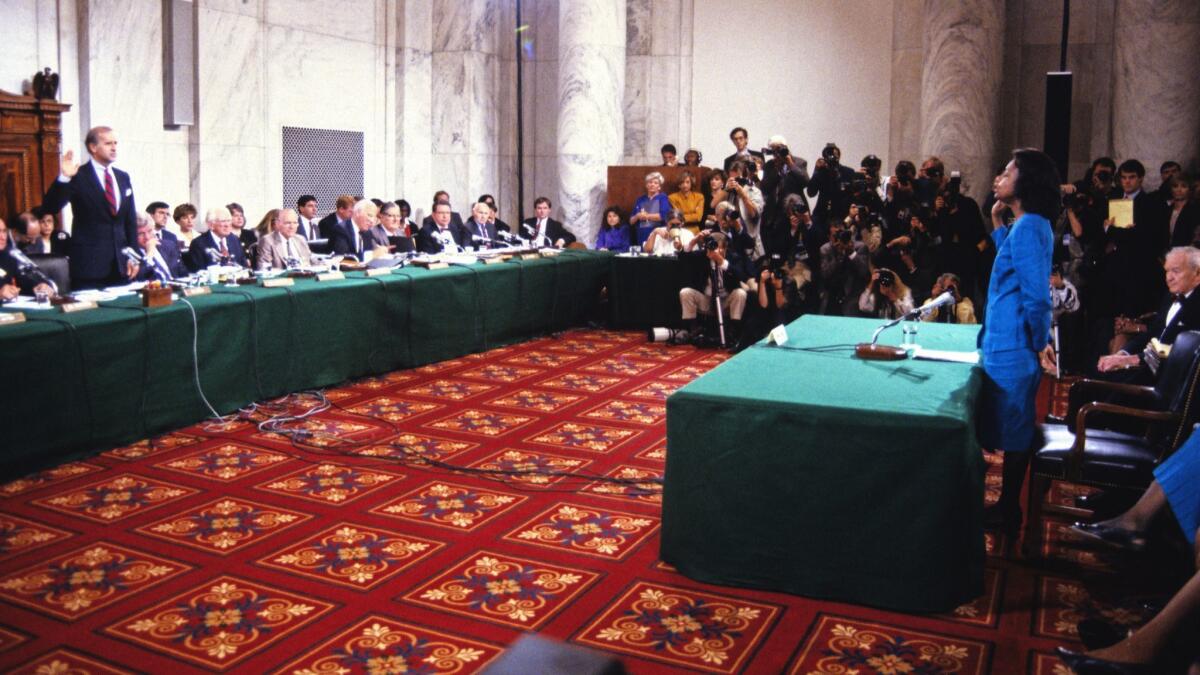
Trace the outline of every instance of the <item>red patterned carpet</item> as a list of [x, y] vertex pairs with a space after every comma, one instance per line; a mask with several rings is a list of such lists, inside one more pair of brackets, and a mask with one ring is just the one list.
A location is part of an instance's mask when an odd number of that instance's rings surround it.
[[[665, 460], [665, 397], [724, 359], [719, 353], [645, 344], [641, 334], [579, 331], [359, 382], [327, 392], [332, 409], [289, 424], [305, 432], [298, 442], [259, 429], [256, 422], [284, 412], [284, 404], [264, 405], [243, 419], [202, 424], [0, 486], [0, 670], [7, 672], [129, 672], [466, 673], [482, 669], [524, 630], [610, 652], [635, 673], [1067, 673], [1050, 654], [1055, 645], [1074, 643], [1076, 621], [1092, 615], [1132, 624], [1144, 618], [1118, 596], [1111, 558], [1065, 542], [1059, 523], [1049, 523], [1046, 550], [1056, 567], [1041, 568], [990, 557], [985, 595], [945, 616], [917, 616], [693, 582], [657, 560], [661, 477]], [[293, 414], [314, 406], [315, 397], [290, 399]], [[1070, 499], [1071, 493], [1056, 488], [1051, 499]]]

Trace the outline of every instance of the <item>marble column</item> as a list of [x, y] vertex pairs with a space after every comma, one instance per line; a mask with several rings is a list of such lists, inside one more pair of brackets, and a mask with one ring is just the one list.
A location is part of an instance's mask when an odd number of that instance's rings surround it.
[[658, 165], [661, 161], [660, 147], [666, 143], [676, 144], [680, 161], [691, 143], [693, 60], [692, 56], [694, 0], [627, 0], [626, 71], [624, 110], [625, 136], [623, 164]]
[[397, 182], [400, 195], [412, 204], [414, 218], [425, 215], [429, 208], [428, 201], [435, 189], [432, 185], [433, 146], [431, 98], [432, 84], [432, 53], [433, 31], [432, 7], [428, 1], [404, 1], [398, 13], [399, 27], [397, 38], [396, 75], [396, 153], [399, 159]]
[[1176, 160], [1194, 170], [1200, 150], [1200, 84], [1196, 77], [1200, 69], [1200, 52], [1195, 48], [1200, 41], [1200, 4], [1193, 0], [1117, 0], [1114, 35], [1113, 148], [1118, 161], [1136, 157], [1146, 165], [1149, 187], [1158, 186], [1158, 166], [1165, 160]]
[[1005, 0], [925, 0], [922, 42], [923, 56], [921, 86], [921, 151], [923, 156], [937, 155], [945, 162], [948, 171], [962, 171], [964, 191], [979, 201], [987, 192], [1000, 154], [997, 149], [999, 98], [1002, 81], [1005, 7]]
[[565, 226], [584, 242], [593, 242], [599, 227], [599, 217], [605, 207], [607, 184], [607, 166], [620, 161], [624, 145], [624, 125], [623, 104], [626, 46], [626, 0], [573, 0], [559, 4], [558, 141], [559, 209]]

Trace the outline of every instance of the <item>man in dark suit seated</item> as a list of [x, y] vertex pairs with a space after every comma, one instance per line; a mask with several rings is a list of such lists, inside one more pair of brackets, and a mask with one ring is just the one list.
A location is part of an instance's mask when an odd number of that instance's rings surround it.
[[[436, 191], [432, 203], [434, 209], [439, 202], [444, 202], [448, 205], [451, 204], [449, 193], [443, 190]], [[450, 224], [456, 229], [462, 229], [464, 222], [460, 214], [451, 208]], [[431, 214], [426, 216], [422, 222], [422, 229], [424, 229], [433, 223], [432, 209]]]
[[496, 228], [491, 219], [492, 209], [484, 202], [477, 202], [472, 207], [472, 215], [463, 225], [471, 239], [467, 245], [477, 248], [491, 248], [498, 245]]
[[333, 253], [355, 258], [360, 261], [364, 260], [367, 251], [371, 251], [375, 245], [374, 240], [370, 233], [371, 228], [375, 225], [375, 218], [378, 212], [378, 207], [369, 199], [362, 199], [352, 204], [350, 219], [347, 223], [340, 224], [331, 232], [330, 242]]
[[379, 210], [379, 224], [375, 225], [369, 232], [372, 244], [387, 247], [390, 253], [404, 253], [416, 250], [411, 238], [406, 235], [399, 206], [394, 202], [386, 202]]
[[111, 127], [97, 126], [88, 131], [84, 142], [92, 159], [81, 166], [74, 160], [73, 151], [68, 150], [61, 158], [59, 178], [51, 184], [41, 204], [46, 212], [57, 212], [70, 203], [74, 217], [73, 232], [70, 249], [70, 265], [73, 288], [99, 287], [124, 281], [124, 273], [120, 251], [136, 241], [136, 220], [133, 191], [129, 175], [112, 166], [117, 156], [117, 139]]
[[[1172, 344], [1180, 332], [1200, 329], [1200, 292], [1195, 292], [1200, 283], [1200, 250], [1192, 247], [1176, 247], [1168, 253], [1164, 267], [1168, 290], [1152, 322], [1146, 325], [1130, 323], [1125, 327], [1135, 334], [1120, 351], [1100, 358], [1096, 368], [1105, 379], [1137, 384], [1153, 384], [1154, 378], [1153, 368], [1147, 367], [1147, 348], [1152, 338], [1165, 345]], [[1150, 355], [1151, 361], [1157, 357]]]
[[510, 226], [505, 222], [498, 218], [498, 207], [495, 198], [489, 194], [484, 194], [479, 197], [478, 202], [483, 202], [490, 208], [489, 221], [494, 227], [497, 232], [511, 232]]
[[167, 245], [160, 245], [155, 233], [155, 227], [149, 219], [139, 220], [135, 249], [141, 257], [141, 261], [131, 258], [126, 258], [126, 276], [131, 281], [146, 281], [155, 280], [166, 282], [186, 276], [188, 272], [177, 253], [173, 259], [167, 259]]
[[52, 295], [58, 292], [52, 281], [30, 260], [18, 248], [10, 236], [5, 222], [0, 218], [0, 301], [12, 300], [22, 293], [29, 295], [40, 293]]
[[562, 223], [549, 217], [552, 207], [551, 201], [545, 197], [538, 197], [534, 203], [535, 217], [527, 219], [522, 223], [522, 236], [532, 240], [538, 246], [547, 245], [559, 248], [564, 247], [576, 241], [576, 237], [564, 227]]
[[173, 268], [177, 265], [181, 269], [186, 267], [182, 260], [182, 252], [183, 246], [178, 237], [166, 226], [171, 219], [171, 210], [167, 203], [160, 201], [154, 201], [147, 206], [145, 211], [153, 222], [154, 234], [157, 241], [159, 254], [163, 257], [167, 264]]
[[432, 220], [422, 227], [418, 235], [417, 248], [422, 253], [456, 252], [466, 245], [470, 238], [464, 229], [453, 224], [450, 204], [445, 201], [440, 201], [433, 206]]
[[192, 242], [189, 252], [192, 269], [199, 270], [214, 264], [248, 266], [247, 258], [238, 237], [232, 234], [232, 214], [226, 207], [218, 207], [207, 210], [205, 220], [208, 231], [198, 237]]
[[[344, 225], [350, 223], [352, 208], [356, 201], [352, 195], [342, 194], [337, 197], [335, 204], [335, 211], [327, 215], [319, 221], [318, 226], [319, 234], [322, 239], [332, 240], [338, 225]], [[313, 238], [310, 234], [309, 239]]]

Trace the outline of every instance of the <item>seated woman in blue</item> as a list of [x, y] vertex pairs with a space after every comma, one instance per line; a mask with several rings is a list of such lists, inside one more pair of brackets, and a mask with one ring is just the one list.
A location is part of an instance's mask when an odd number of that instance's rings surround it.
[[635, 243], [642, 246], [653, 230], [665, 222], [666, 215], [670, 212], [671, 208], [668, 197], [661, 191], [664, 179], [660, 172], [652, 172], [645, 177], [646, 194], [638, 198], [634, 205], [629, 223], [633, 226], [635, 235]]
[[[1200, 433], [1194, 433], [1174, 453], [1154, 470], [1154, 481], [1132, 508], [1117, 517], [1095, 523], [1076, 523], [1071, 529], [1078, 536], [1117, 548], [1135, 551], [1145, 547], [1145, 534], [1158, 514], [1169, 512], [1194, 551], [1196, 567], [1200, 570], [1200, 547], [1196, 544], [1200, 531]], [[1111, 673], [1138, 672], [1154, 673], [1167, 672], [1170, 660], [1195, 659], [1200, 655], [1194, 640], [1187, 642], [1188, 632], [1194, 638], [1194, 621], [1200, 614], [1200, 572], [1198, 570], [1175, 594], [1153, 619], [1124, 639], [1110, 646], [1082, 654], [1059, 648], [1059, 657], [1078, 673], [1095, 672]]]
[[595, 246], [596, 250], [609, 250], [619, 252], [627, 251], [631, 244], [629, 226], [622, 222], [621, 214], [618, 208], [614, 206], [610, 206], [605, 210]]

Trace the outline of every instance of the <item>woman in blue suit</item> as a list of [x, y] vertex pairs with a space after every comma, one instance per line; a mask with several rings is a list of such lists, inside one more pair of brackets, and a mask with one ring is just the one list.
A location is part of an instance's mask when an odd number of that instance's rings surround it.
[[[1019, 149], [994, 184], [997, 202], [993, 209], [993, 221], [998, 223], [992, 236], [998, 250], [990, 282], [983, 330], [980, 334], [981, 362], [985, 375], [977, 416], [979, 441], [984, 448], [1004, 451], [1002, 492], [998, 503], [985, 513], [985, 522], [1015, 534], [1021, 522], [1019, 495], [1036, 437], [1035, 398], [1041, 375], [1039, 355], [1047, 346], [1051, 321], [1049, 283], [1053, 238], [1051, 224], [1060, 210], [1060, 179], [1054, 162], [1045, 153], [1032, 149]], [[998, 222], [1003, 209], [1010, 208], [1016, 220], [1009, 227]]]

